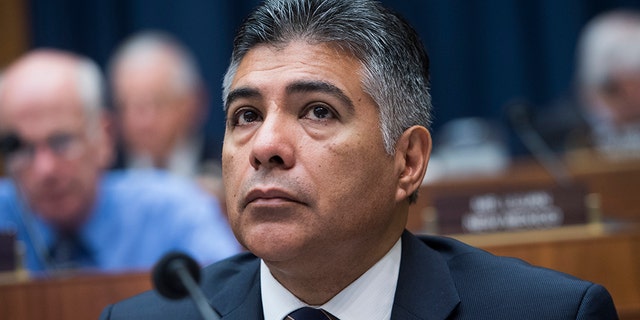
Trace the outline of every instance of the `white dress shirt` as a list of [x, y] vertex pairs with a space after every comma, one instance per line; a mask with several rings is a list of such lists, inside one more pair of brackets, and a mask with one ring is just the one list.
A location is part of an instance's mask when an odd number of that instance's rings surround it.
[[[385, 256], [361, 276], [322, 306], [313, 306], [327, 311], [341, 320], [390, 320], [391, 313], [399, 271], [401, 256], [401, 241], [400, 238]], [[273, 277], [265, 263], [261, 260], [260, 273], [262, 303], [265, 320], [283, 320], [290, 312], [307, 305], [296, 297], [284, 287]]]
[[[177, 143], [168, 158], [164, 169], [179, 176], [191, 178], [198, 174], [198, 170], [201, 146], [203, 142], [201, 138], [193, 137], [194, 138], [184, 140]], [[154, 167], [153, 159], [149, 155], [143, 154], [132, 154], [127, 156], [126, 165], [129, 168], [134, 168], [141, 169]]]

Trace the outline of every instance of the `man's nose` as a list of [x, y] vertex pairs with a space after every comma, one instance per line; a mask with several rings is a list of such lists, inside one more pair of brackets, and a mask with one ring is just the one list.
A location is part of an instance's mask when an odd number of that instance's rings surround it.
[[36, 146], [33, 151], [32, 168], [33, 172], [41, 174], [48, 174], [55, 171], [56, 165], [58, 158], [50, 148], [45, 146]]
[[153, 101], [149, 100], [137, 100], [131, 102], [127, 107], [125, 112], [127, 119], [141, 129], [146, 129], [156, 123], [159, 114], [160, 108]]
[[295, 148], [297, 139], [295, 128], [296, 120], [283, 115], [267, 115], [263, 121], [252, 140], [251, 164], [256, 170], [262, 167], [270, 169], [276, 168], [287, 169], [291, 168], [295, 163]]

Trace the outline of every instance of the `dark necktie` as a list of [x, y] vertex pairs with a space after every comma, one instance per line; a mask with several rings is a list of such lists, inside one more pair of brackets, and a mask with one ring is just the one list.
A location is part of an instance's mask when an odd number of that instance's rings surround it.
[[88, 249], [76, 235], [65, 235], [59, 237], [53, 246], [51, 247], [50, 252], [52, 267], [56, 269], [72, 269], [95, 266], [95, 262], [92, 257], [92, 255]]
[[284, 320], [337, 320], [339, 319], [332, 315], [328, 312], [322, 309], [318, 309], [309, 307], [304, 307], [294, 311], [287, 316]]

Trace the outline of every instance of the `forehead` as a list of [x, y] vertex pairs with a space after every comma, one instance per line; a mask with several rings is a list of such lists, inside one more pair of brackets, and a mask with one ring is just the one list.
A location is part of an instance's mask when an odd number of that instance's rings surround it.
[[302, 41], [294, 41], [283, 46], [259, 45], [249, 50], [240, 63], [231, 85], [231, 90], [241, 87], [253, 87], [263, 90], [282, 90], [288, 85], [296, 81], [305, 80], [318, 80], [331, 83], [349, 94], [361, 94], [362, 90], [361, 77], [361, 71], [362, 67], [360, 61], [351, 55], [333, 45], [325, 44], [312, 44]]
[[0, 97], [0, 130], [15, 130], [24, 137], [30, 139], [39, 139], [44, 138], [54, 132], [61, 131], [77, 130], [83, 128], [85, 115], [75, 81], [73, 77], [58, 75], [43, 76], [38, 79], [25, 79], [21, 74], [3, 84], [3, 88]]
[[166, 52], [156, 52], [158, 53], [142, 54], [144, 53], [133, 54], [124, 58], [115, 67], [112, 82], [118, 94], [126, 93], [133, 94], [140, 90], [165, 90], [174, 79], [177, 72], [178, 64], [176, 58]]

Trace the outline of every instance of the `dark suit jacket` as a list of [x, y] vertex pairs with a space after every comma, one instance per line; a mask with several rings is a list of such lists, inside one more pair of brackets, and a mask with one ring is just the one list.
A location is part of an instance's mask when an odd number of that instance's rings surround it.
[[[547, 269], [532, 266], [518, 259], [499, 257], [448, 238], [438, 237], [416, 237], [405, 231], [403, 235], [401, 266], [391, 319], [511, 319], [618, 319], [611, 297], [602, 286], [577, 279], [571, 276]], [[222, 319], [263, 319], [259, 280], [259, 259], [246, 252], [203, 269], [202, 288], [212, 307], [220, 314]], [[150, 291], [108, 307], [104, 310], [101, 319], [201, 319], [191, 300], [169, 301]]]

